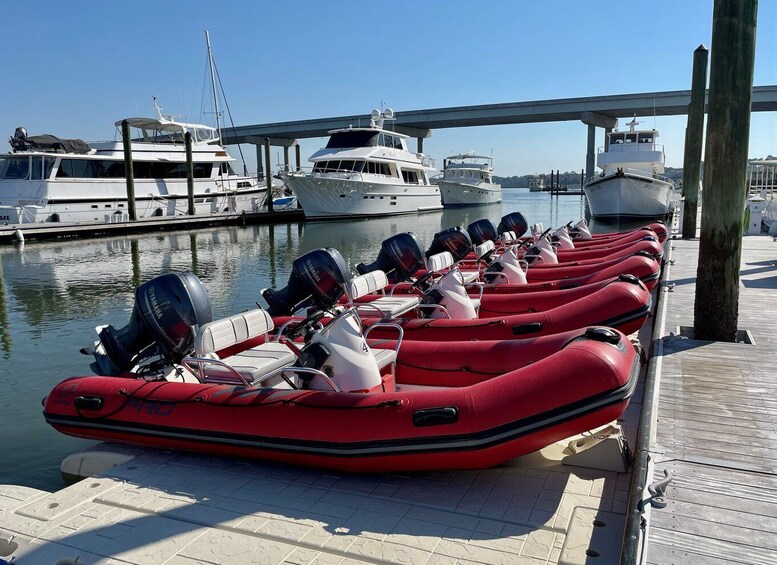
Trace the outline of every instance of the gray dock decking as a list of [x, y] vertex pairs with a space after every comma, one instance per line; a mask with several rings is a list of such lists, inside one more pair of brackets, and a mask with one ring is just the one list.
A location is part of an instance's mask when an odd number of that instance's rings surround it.
[[709, 342], [670, 336], [670, 332], [677, 335], [681, 326], [692, 327], [699, 240], [676, 240], [666, 284], [675, 284], [667, 301], [660, 375], [655, 442], [651, 449], [654, 464], [654, 480], [662, 479], [665, 468], [675, 474], [667, 492], [667, 508], [650, 510], [647, 562], [658, 564], [777, 563], [777, 347], [777, 242], [766, 236], [751, 236], [743, 238], [738, 329], [750, 331], [756, 344]]

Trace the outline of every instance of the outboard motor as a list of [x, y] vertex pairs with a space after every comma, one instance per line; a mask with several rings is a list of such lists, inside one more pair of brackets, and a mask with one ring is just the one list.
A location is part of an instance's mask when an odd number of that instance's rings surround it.
[[502, 217], [497, 229], [500, 234], [506, 231], [513, 231], [519, 238], [525, 234], [528, 228], [528, 223], [525, 217], [519, 212], [513, 212]]
[[383, 241], [376, 261], [370, 264], [361, 263], [356, 266], [357, 271], [362, 275], [375, 270], [381, 270], [385, 272], [390, 283], [408, 280], [419, 270], [425, 267], [423, 245], [419, 237], [414, 232], [405, 232], [393, 236]]
[[490, 219], [480, 219], [468, 225], [467, 230], [473, 244], [474, 245], [480, 245], [486, 241], [492, 241], [496, 243], [498, 238], [496, 227]]
[[472, 250], [472, 242], [469, 235], [459, 226], [455, 226], [444, 230], [435, 234], [433, 241], [430, 247], [426, 252], [426, 258], [446, 251], [450, 252], [456, 262], [463, 260]]
[[323, 310], [330, 308], [343, 296], [345, 284], [350, 280], [350, 273], [340, 252], [334, 248], [319, 248], [303, 255], [294, 260], [287, 286], [280, 290], [265, 289], [260, 292], [269, 305], [268, 313], [273, 316], [291, 315], [300, 308], [314, 305]]
[[99, 337], [104, 353], [98, 350], [94, 352], [96, 362], [92, 364], [93, 372], [102, 375], [119, 375], [131, 369], [142, 360], [158, 355], [172, 363], [178, 363], [193, 350], [194, 338], [193, 328], [210, 322], [212, 318], [210, 302], [204, 287], [198, 277], [191, 272], [163, 274], [137, 287], [135, 302], [128, 325], [118, 330], [110, 325], [99, 331]]
[[27, 130], [22, 126], [16, 128], [13, 136], [9, 139], [9, 143], [14, 151], [22, 151], [28, 149], [28, 145], [26, 141], [28, 136]]

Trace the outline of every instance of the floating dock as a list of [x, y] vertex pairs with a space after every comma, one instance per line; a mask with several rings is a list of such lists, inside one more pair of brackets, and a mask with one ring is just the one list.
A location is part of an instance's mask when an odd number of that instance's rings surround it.
[[9, 225], [0, 225], [0, 244], [10, 244], [18, 241], [20, 233], [24, 240], [37, 240], [108, 236], [114, 236], [162, 231], [199, 229], [218, 226], [285, 223], [304, 220], [304, 215], [301, 209], [270, 212], [242, 213], [225, 213], [189, 216], [166, 216], [143, 218], [134, 221], [97, 223], [40, 223]]

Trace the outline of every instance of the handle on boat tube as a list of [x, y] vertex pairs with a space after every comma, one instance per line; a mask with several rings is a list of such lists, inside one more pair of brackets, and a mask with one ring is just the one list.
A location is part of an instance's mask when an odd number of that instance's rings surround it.
[[522, 324], [513, 326], [512, 331], [514, 335], [521, 335], [525, 334], [538, 332], [543, 329], [543, 324], [540, 322], [534, 322], [532, 323]]

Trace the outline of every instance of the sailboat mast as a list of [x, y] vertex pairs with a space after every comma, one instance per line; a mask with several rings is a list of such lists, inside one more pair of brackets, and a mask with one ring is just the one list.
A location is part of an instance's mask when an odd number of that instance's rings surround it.
[[219, 139], [220, 141], [222, 136], [220, 118], [220, 111], [219, 107], [215, 76], [215, 71], [211, 47], [209, 35], [209, 31], [205, 30], [208, 58], [211, 82], [213, 94], [216, 117], [216, 127]]

